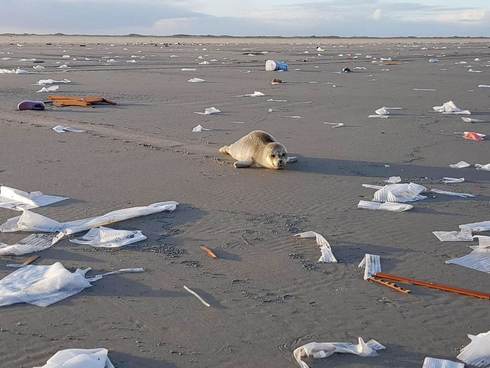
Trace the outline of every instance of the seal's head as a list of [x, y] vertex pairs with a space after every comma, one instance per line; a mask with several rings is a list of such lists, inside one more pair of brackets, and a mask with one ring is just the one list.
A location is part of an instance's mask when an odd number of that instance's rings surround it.
[[281, 143], [277, 142], [271, 142], [273, 143], [268, 143], [265, 147], [263, 154], [265, 155], [265, 159], [268, 164], [267, 168], [276, 169], [285, 169], [288, 159], [288, 154], [286, 149]]

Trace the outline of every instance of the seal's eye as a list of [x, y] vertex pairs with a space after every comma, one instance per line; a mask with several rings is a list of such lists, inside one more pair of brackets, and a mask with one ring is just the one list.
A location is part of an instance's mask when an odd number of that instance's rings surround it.
[[273, 158], [275, 158], [275, 155], [273, 154], [270, 156]]

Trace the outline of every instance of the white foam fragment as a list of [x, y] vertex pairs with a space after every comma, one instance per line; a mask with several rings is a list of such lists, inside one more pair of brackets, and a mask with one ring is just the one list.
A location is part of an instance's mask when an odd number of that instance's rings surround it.
[[320, 234], [316, 232], [312, 231], [309, 231], [300, 233], [294, 235], [301, 238], [316, 238], [316, 243], [320, 246], [321, 254], [320, 258], [319, 258], [318, 262], [325, 263], [337, 263], [337, 260], [333, 254], [331, 247], [328, 241]]
[[464, 110], [460, 108], [452, 101], [448, 101], [443, 104], [444, 105], [438, 106], [434, 106], [433, 109], [434, 111], [439, 112], [445, 114], [460, 114], [469, 115], [472, 113], [468, 110]]

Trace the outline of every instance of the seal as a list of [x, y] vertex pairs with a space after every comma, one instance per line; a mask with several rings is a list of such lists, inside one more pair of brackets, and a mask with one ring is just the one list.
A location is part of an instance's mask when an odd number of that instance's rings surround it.
[[273, 169], [285, 169], [287, 162], [294, 162], [295, 158], [288, 157], [287, 149], [270, 134], [264, 131], [256, 130], [249, 133], [231, 145], [220, 147], [219, 152], [229, 155], [237, 161], [234, 164], [235, 168], [245, 168], [255, 166]]

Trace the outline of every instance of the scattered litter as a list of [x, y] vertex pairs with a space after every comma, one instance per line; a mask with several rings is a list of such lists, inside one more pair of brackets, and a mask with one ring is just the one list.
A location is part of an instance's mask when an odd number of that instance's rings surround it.
[[381, 272], [381, 264], [380, 257], [379, 255], [365, 254], [364, 258], [362, 260], [358, 266], [360, 268], [365, 268], [364, 276], [364, 280], [367, 280], [378, 273]]
[[439, 63], [439, 59], [435, 58], [431, 58], [430, 60], [429, 58], [429, 63]]
[[64, 64], [57, 67], [60, 69], [66, 69], [70, 68], [68, 65]]
[[467, 140], [477, 141], [479, 142], [485, 140], [486, 135], [484, 134], [470, 131], [467, 131], [463, 132], [463, 138]]
[[50, 248], [53, 244], [55, 236], [52, 234], [31, 234], [17, 243], [12, 245], [0, 243], [0, 256], [9, 256], [13, 255], [17, 256], [27, 254], [38, 252]]
[[329, 125], [333, 128], [337, 128], [345, 126], [345, 124], [343, 123], [336, 123], [324, 122], [325, 125]]
[[434, 188], [431, 188], [431, 192], [435, 193], [440, 194], [451, 196], [455, 196], [465, 198], [471, 198], [475, 197], [475, 195], [466, 193], [460, 193], [448, 191], [446, 191]]
[[82, 133], [86, 131], [84, 130], [74, 128], [67, 126], [58, 125], [54, 127], [51, 129], [58, 133], [64, 133], [69, 132], [78, 133]]
[[391, 110], [400, 110], [403, 108], [397, 107], [386, 107], [384, 106], [376, 110], [375, 111], [375, 115], [369, 115], [369, 118], [388, 118], [389, 115], [391, 115]]
[[67, 79], [60, 80], [46, 79], [41, 79], [35, 84], [45, 86], [43, 85], [61, 84], [66, 84], [71, 83], [71, 81]]
[[327, 358], [335, 353], [348, 353], [364, 357], [370, 357], [378, 355], [377, 351], [386, 348], [375, 340], [369, 340], [366, 344], [360, 336], [358, 339], [358, 344], [345, 343], [341, 342], [330, 342], [322, 343], [312, 342], [296, 348], [293, 353], [294, 358], [301, 368], [310, 368], [302, 359], [310, 357], [317, 359]]
[[447, 177], [443, 177], [442, 180], [442, 182], [446, 184], [450, 184], [461, 183], [465, 181], [465, 178], [457, 178]]
[[366, 67], [362, 67], [356, 66], [358, 67], [354, 67], [354, 70], [367, 70], [367, 68]]
[[467, 162], [463, 161], [461, 161], [455, 164], [450, 164], [449, 167], [454, 168], [460, 169], [463, 168], [467, 168], [471, 166], [472, 165]]
[[483, 84], [481, 84], [477, 86], [479, 87], [477, 88], [490, 88], [490, 85]]
[[387, 179], [383, 181], [390, 184], [396, 184], [401, 182], [402, 180], [400, 176], [392, 176]]
[[402, 212], [413, 209], [413, 206], [408, 204], [395, 203], [389, 202], [383, 203], [377, 202], [360, 200], [358, 204], [358, 208], [360, 209], [377, 210], [382, 210], [394, 212]]
[[480, 119], [465, 117], [461, 117], [462, 121], [466, 123], [484, 123], [488, 121]]
[[[49, 266], [28, 265], [18, 269], [0, 280], [0, 306], [3, 306], [20, 303], [27, 303], [42, 307], [46, 307], [76, 294], [88, 287], [92, 286], [91, 282], [94, 282], [112, 273], [101, 274], [86, 278], [86, 273], [91, 269], [78, 269], [72, 273], [65, 268], [59, 261]], [[115, 272], [142, 272], [142, 269], [128, 269]]]
[[0, 186], [0, 208], [4, 208], [18, 210], [29, 209], [46, 206], [68, 199], [67, 197], [45, 195], [41, 192], [37, 191], [28, 193], [21, 190], [5, 186]]
[[208, 65], [211, 63], [208, 61], [203, 61], [198, 64], [200, 65]]
[[471, 341], [468, 345], [463, 348], [457, 358], [467, 364], [473, 366], [483, 368], [490, 366], [490, 331], [476, 335], [467, 334], [467, 336]]
[[217, 255], [209, 248], [206, 246], [200, 246], [201, 249], [210, 257], [214, 259], [218, 259]]
[[477, 73], [482, 73], [482, 71], [480, 70], [475, 70], [470, 68], [469, 70], [468, 68], [468, 72]]
[[97, 227], [89, 230], [83, 237], [76, 239], [71, 239], [70, 242], [83, 245], [89, 245], [96, 248], [119, 248], [123, 246], [146, 240], [148, 238], [140, 231], [117, 230], [105, 227]]
[[268, 71], [288, 71], [288, 64], [284, 62], [275, 61], [271, 60], [267, 60], [265, 64], [265, 70]]
[[30, 73], [29, 71], [22, 69], [18, 68], [16, 69], [0, 69], [0, 74], [26, 74]]
[[188, 80], [188, 82], [193, 83], [198, 83], [207, 82], [203, 79], [199, 78], [192, 78]]
[[192, 130], [192, 132], [196, 133], [197, 132], [209, 131], [213, 129], [208, 128], [204, 128], [202, 125], [199, 125], [195, 126]]
[[147, 206], [127, 208], [114, 211], [108, 213], [100, 216], [67, 222], [60, 222], [30, 211], [24, 210], [22, 215], [7, 220], [4, 224], [0, 225], [0, 232], [15, 232], [19, 231], [38, 232], [61, 232], [53, 241], [58, 240], [67, 235], [73, 234], [91, 229], [97, 227], [138, 217], [157, 213], [165, 211], [174, 211], [179, 203], [172, 201], [151, 204]]
[[211, 115], [221, 113], [221, 110], [220, 110], [215, 107], [207, 107], [209, 108], [205, 108], [204, 112], [195, 112], [196, 114], [203, 115]]
[[475, 168], [478, 170], [490, 171], [490, 163], [488, 164], [475, 164]]
[[490, 273], [490, 247], [484, 246], [480, 244], [480, 245], [476, 247], [472, 247], [473, 251], [467, 255], [457, 258], [448, 260], [444, 263], [449, 264], [456, 264], [465, 267], [488, 273]]
[[17, 106], [17, 110], [21, 111], [26, 110], [31, 110], [40, 111], [45, 110], [45, 105], [43, 101], [42, 101], [22, 100]]
[[338, 262], [333, 253], [330, 245], [328, 241], [320, 234], [316, 232], [312, 231], [309, 231], [300, 233], [294, 235], [301, 238], [316, 238], [316, 242], [319, 246], [322, 254], [318, 261], [324, 263], [336, 263]]
[[401, 203], [412, 202], [422, 200], [427, 198], [424, 196], [420, 195], [420, 193], [427, 191], [427, 188], [421, 185], [413, 183], [391, 184], [386, 185], [374, 193], [373, 201], [378, 202], [390, 202]]
[[240, 97], [258, 97], [265, 96], [265, 94], [259, 91], [255, 91], [252, 93], [239, 96]]
[[87, 96], [83, 97], [75, 96], [62, 96], [52, 95], [47, 98], [54, 103], [54, 105], [59, 107], [70, 106], [74, 106], [87, 107], [95, 105], [106, 104], [113, 105], [117, 105], [116, 103], [105, 98], [98, 96]]
[[465, 230], [463, 229], [459, 231], [433, 231], [433, 233], [441, 242], [454, 241], [460, 242], [461, 241], [472, 241], [473, 239], [472, 231], [469, 229]]
[[67, 349], [59, 351], [48, 360], [44, 366], [37, 368], [114, 368], [114, 366], [111, 362], [108, 356], [108, 350], [103, 348], [99, 349]]
[[423, 367], [421, 368], [464, 368], [464, 364], [462, 363], [447, 360], [428, 357], [427, 356], [424, 360]]
[[51, 85], [53, 86], [46, 87], [42, 87], [40, 90], [36, 91], [37, 93], [52, 92], [57, 91], [59, 89], [59, 85]]
[[196, 71], [196, 68], [182, 68], [181, 71]]
[[434, 111], [439, 112], [445, 114], [460, 114], [469, 115], [472, 113], [468, 110], [464, 110], [456, 106], [454, 102], [453, 101], [449, 101], [440, 106], [434, 106], [433, 109]]
[[207, 307], [210, 307], [210, 304], [204, 300], [201, 296], [199, 296], [196, 292], [184, 285], [184, 289], [196, 297], [201, 303]]
[[281, 79], [275, 78], [271, 81], [272, 86], [273, 85], [281, 84], [284, 82]]
[[44, 66], [40, 65], [34, 65], [32, 68], [37, 71], [44, 70], [45, 68]]

